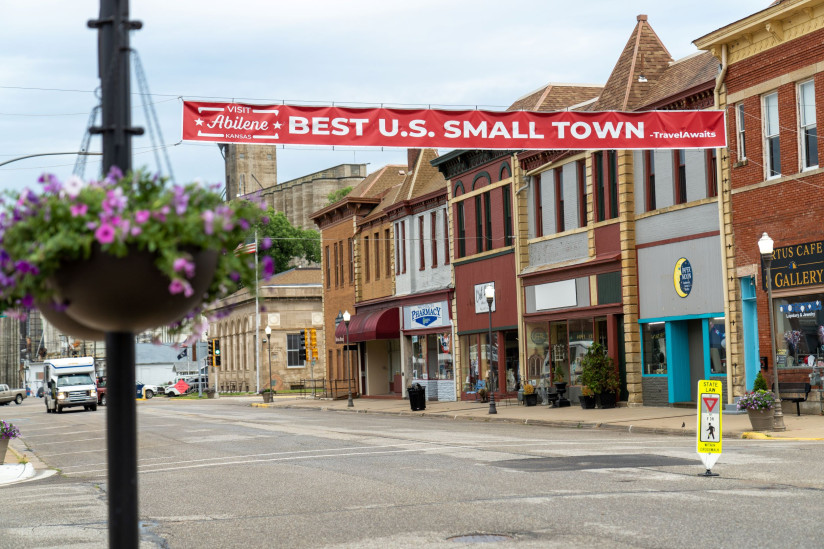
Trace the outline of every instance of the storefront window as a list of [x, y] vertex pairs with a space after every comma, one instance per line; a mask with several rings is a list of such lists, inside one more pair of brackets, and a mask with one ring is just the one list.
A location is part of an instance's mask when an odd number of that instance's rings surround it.
[[710, 351], [710, 370], [711, 374], [726, 374], [727, 370], [726, 343], [724, 317], [717, 317], [708, 320]]
[[549, 342], [547, 329], [548, 323], [526, 324], [527, 340], [527, 346], [526, 350], [527, 360], [527, 370], [526, 368], [527, 379], [534, 385], [540, 377], [545, 363], [547, 359]]
[[[571, 375], [566, 378], [571, 385], [579, 385], [582, 372], [582, 361], [584, 356], [594, 341], [594, 324], [592, 319], [577, 319], [569, 321], [569, 335], [570, 339], [569, 348], [569, 363], [571, 366]], [[603, 336], [606, 336], [606, 323], [604, 318]]]
[[[563, 374], [564, 381], [569, 382], [569, 359], [568, 348], [569, 342], [568, 338], [567, 325], [565, 321], [550, 323], [550, 362], [553, 369], [558, 368]], [[539, 382], [539, 386], [547, 385], [555, 380], [555, 376], [550, 376], [549, 364], [545, 364], [545, 367], [542, 371], [542, 378]]]
[[662, 375], [667, 374], [666, 353], [666, 331], [664, 322], [655, 322], [642, 325], [644, 367], [643, 374], [653, 375], [657, 374]]
[[463, 388], [465, 392], [475, 391], [479, 377], [479, 359], [477, 335], [466, 335], [460, 337], [464, 368], [465, 370], [465, 376]]
[[824, 294], [816, 293], [788, 297], [774, 298], [773, 309], [775, 317], [775, 332], [777, 355], [777, 363], [780, 368], [788, 368], [811, 365], [814, 358], [824, 356], [824, 311], [822, 311], [822, 301], [824, 301]]
[[506, 391], [517, 391], [520, 385], [520, 380], [518, 364], [518, 345], [517, 330], [504, 332], [505, 350], [505, 367]]
[[453, 379], [454, 375], [451, 344], [451, 336], [448, 332], [439, 334], [431, 334], [411, 337], [412, 341], [413, 379], [424, 380]]
[[[498, 363], [497, 333], [493, 331], [491, 350], [489, 343], [489, 333], [484, 333], [480, 335], [481, 342], [480, 375], [482, 380], [486, 381], [488, 388], [489, 386], [489, 373], [493, 363], [496, 367]], [[502, 373], [498, 370], [498, 376]]]

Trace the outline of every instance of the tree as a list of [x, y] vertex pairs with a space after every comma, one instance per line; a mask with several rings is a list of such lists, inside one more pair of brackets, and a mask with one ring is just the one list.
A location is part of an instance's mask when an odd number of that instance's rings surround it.
[[303, 258], [310, 262], [316, 263], [320, 262], [321, 255], [320, 248], [320, 236], [317, 230], [304, 230], [293, 226], [282, 212], [276, 212], [271, 207], [262, 220], [252, 227], [249, 234], [250, 240], [257, 230], [259, 246], [259, 258], [270, 257], [274, 260], [274, 273], [281, 272], [289, 269], [289, 262], [294, 258]]
[[327, 196], [327, 205], [331, 205], [340, 200], [346, 196], [351, 192], [353, 188], [352, 186], [347, 186], [349, 187], [342, 188], [332, 192]]

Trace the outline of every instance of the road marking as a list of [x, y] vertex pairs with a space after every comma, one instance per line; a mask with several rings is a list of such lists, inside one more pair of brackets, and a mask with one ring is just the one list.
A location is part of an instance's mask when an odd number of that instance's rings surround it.
[[104, 440], [106, 437], [95, 437], [97, 438], [92, 438], [76, 440], [63, 441], [49, 442], [40, 442], [37, 444], [50, 444], [48, 445], [58, 444], [77, 443], [82, 442], [98, 440]]

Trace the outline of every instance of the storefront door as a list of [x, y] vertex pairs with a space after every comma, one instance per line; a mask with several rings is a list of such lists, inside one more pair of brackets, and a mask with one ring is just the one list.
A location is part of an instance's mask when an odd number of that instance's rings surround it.
[[691, 375], [689, 345], [689, 321], [674, 321], [666, 323], [667, 361], [669, 365], [669, 403], [680, 402], [688, 402], [692, 400], [690, 381]]

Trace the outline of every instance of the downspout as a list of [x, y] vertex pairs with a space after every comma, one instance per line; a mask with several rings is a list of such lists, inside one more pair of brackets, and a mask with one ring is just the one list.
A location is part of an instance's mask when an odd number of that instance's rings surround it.
[[[722, 286], [722, 292], [724, 299], [725, 334], [728, 340], [727, 351], [727, 403], [731, 404], [733, 400], [733, 392], [736, 363], [732, 363], [731, 359], [732, 351], [739, 356], [739, 337], [733, 346], [730, 336], [732, 334], [730, 318], [731, 310], [729, 267], [728, 269], [728, 254], [731, 249], [725, 223], [725, 207], [729, 202], [731, 211], [731, 188], [727, 188], [723, 183], [724, 179], [725, 164], [723, 154], [730, 149], [718, 148], [716, 152], [716, 178], [718, 189], [718, 208], [721, 250]], [[720, 101], [721, 87], [723, 86], [728, 67], [727, 58], [728, 51], [726, 43], [721, 43], [721, 68], [716, 80], [714, 91], [714, 109], [721, 109]], [[726, 116], [725, 118], [725, 132], [726, 130]]]

